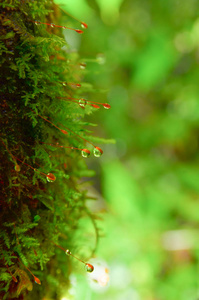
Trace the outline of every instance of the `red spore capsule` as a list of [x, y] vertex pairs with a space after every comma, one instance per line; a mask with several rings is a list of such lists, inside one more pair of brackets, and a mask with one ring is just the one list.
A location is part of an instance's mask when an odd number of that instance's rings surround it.
[[75, 30], [76, 32], [80, 34], [84, 33], [83, 32], [82, 30], [76, 29]]
[[65, 130], [60, 130], [63, 134], [67, 134], [69, 133]]
[[95, 104], [91, 104], [92, 107], [99, 109], [100, 107], [99, 106]]
[[35, 276], [34, 277], [35, 283], [36, 283], [40, 285], [41, 285], [41, 283], [40, 279]]

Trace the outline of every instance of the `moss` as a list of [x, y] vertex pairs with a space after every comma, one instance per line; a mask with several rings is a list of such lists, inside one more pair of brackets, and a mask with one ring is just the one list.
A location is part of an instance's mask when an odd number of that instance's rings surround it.
[[[82, 118], [94, 110], [91, 106], [82, 109], [77, 103], [60, 99], [59, 97], [80, 97], [80, 92], [75, 85], [67, 84], [81, 80], [83, 72], [80, 67], [80, 59], [78, 55], [65, 50], [68, 46], [62, 37], [60, 29], [37, 25], [34, 21], [52, 23], [58, 12], [53, 13], [56, 6], [50, 1], [15, 1], [9, 0], [0, 4], [0, 48], [1, 88], [0, 116], [1, 120], [0, 149], [0, 180], [1, 184], [0, 199], [0, 220], [1, 224], [0, 233], [0, 299], [40, 299], [47, 295], [55, 299], [59, 298], [63, 286], [66, 287], [71, 269], [70, 263], [64, 252], [57, 248], [55, 243], [71, 249], [76, 249], [78, 241], [74, 242], [73, 236], [78, 227], [78, 220], [86, 215], [92, 217], [87, 211], [85, 203], [87, 197], [86, 192], [79, 189], [78, 182], [82, 174], [90, 174], [85, 163], [85, 159], [81, 157], [80, 151], [68, 148], [54, 147], [62, 145], [68, 147], [85, 148], [85, 142], [81, 137], [86, 137], [86, 131], [83, 127]], [[35, 279], [31, 272], [42, 281], [42, 286], [33, 283]], [[88, 249], [87, 257], [92, 252]]]

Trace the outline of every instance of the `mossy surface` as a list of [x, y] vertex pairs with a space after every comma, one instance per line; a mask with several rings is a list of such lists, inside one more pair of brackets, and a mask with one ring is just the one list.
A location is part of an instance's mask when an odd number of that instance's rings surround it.
[[[1, 186], [0, 197], [0, 299], [41, 299], [45, 296], [54, 299], [59, 299], [63, 288], [66, 289], [71, 268], [70, 261], [62, 250], [54, 246], [57, 244], [74, 251], [80, 241], [74, 241], [73, 237], [78, 228], [78, 221], [86, 215], [92, 218], [86, 207], [87, 192], [78, 185], [82, 176], [90, 176], [90, 172], [80, 151], [64, 147], [86, 148], [85, 141], [78, 136], [86, 138], [87, 132], [82, 121], [85, 114], [90, 114], [95, 109], [89, 106], [84, 109], [74, 102], [60, 99], [59, 97], [72, 97], [81, 98], [81, 90], [73, 83], [80, 83], [84, 71], [80, 67], [81, 62], [78, 53], [70, 53], [68, 46], [62, 36], [60, 29], [36, 24], [35, 21], [51, 23], [60, 22], [56, 19], [58, 8], [50, 1], [9, 1], [0, 4], [0, 67], [1, 71], [0, 104], [0, 182]], [[90, 244], [84, 258], [91, 256], [94, 246]], [[37, 285], [27, 267], [41, 281], [42, 285]]]

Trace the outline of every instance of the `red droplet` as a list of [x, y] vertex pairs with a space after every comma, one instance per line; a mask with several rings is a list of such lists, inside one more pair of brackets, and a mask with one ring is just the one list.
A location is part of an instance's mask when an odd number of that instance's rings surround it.
[[80, 34], [84, 33], [83, 32], [82, 30], [76, 29], [75, 30], [76, 32]]
[[103, 150], [99, 147], [96, 146], [95, 149], [98, 149], [96, 150], [100, 151], [101, 154], [103, 154]]
[[104, 103], [102, 104], [105, 109], [110, 109], [111, 107], [108, 103]]
[[61, 130], [61, 131], [63, 134], [67, 134], [69, 133], [65, 130]]
[[35, 276], [34, 277], [35, 283], [36, 283], [40, 285], [41, 285], [41, 283], [40, 279]]
[[88, 27], [88, 26], [85, 22], [81, 22], [81, 24], [82, 28], [83, 28], [87, 29]]
[[92, 107], [99, 109], [100, 107], [99, 106], [95, 104], [91, 104]]
[[82, 84], [78, 83], [77, 82], [76, 87], [81, 87], [81, 85]]
[[90, 155], [90, 151], [87, 149], [85, 148], [81, 150], [81, 153], [83, 157], [89, 157]]
[[51, 173], [49, 173], [45, 176], [51, 181], [55, 181], [56, 179], [55, 175]]
[[86, 268], [87, 272], [93, 272], [94, 268], [94, 266], [92, 264], [86, 263]]

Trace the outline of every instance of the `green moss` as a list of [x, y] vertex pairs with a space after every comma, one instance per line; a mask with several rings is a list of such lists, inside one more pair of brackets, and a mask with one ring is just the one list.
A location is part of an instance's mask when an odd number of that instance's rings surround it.
[[[1, 87], [0, 117], [1, 121], [0, 150], [0, 179], [1, 183], [0, 200], [0, 266], [1, 270], [0, 283], [0, 299], [7, 299], [16, 298], [23, 299], [41, 299], [45, 294], [58, 300], [63, 287], [66, 288], [71, 267], [63, 251], [55, 247], [55, 243], [75, 249], [79, 241], [74, 242], [72, 238], [78, 227], [78, 220], [86, 215], [91, 217], [85, 205], [86, 193], [78, 188], [78, 180], [86, 174], [91, 175], [79, 151], [66, 148], [55, 147], [50, 145], [62, 145], [69, 147], [85, 148], [85, 141], [75, 134], [85, 137], [87, 132], [82, 127], [84, 115], [92, 113], [93, 107], [82, 108], [76, 103], [58, 99], [63, 96], [80, 97], [80, 92], [74, 86], [68, 85], [63, 86], [63, 82], [75, 82], [82, 78], [82, 71], [79, 66], [80, 60], [78, 56], [64, 50], [63, 46], [68, 47], [61, 35], [60, 30], [42, 25], [36, 26], [35, 20], [51, 23], [53, 14], [48, 14], [53, 11], [54, 6], [51, 1], [14, 1], [10, 0], [0, 4], [1, 11], [0, 16], [0, 49]], [[33, 283], [34, 279], [27, 267], [42, 281], [42, 286]], [[49, 182], [48, 173], [53, 174], [57, 179], [53, 182]], [[33, 284], [33, 290], [28, 297], [26, 292], [32, 289]], [[65, 130], [69, 133], [65, 135], [61, 130]], [[88, 250], [87, 257], [92, 252]]]

